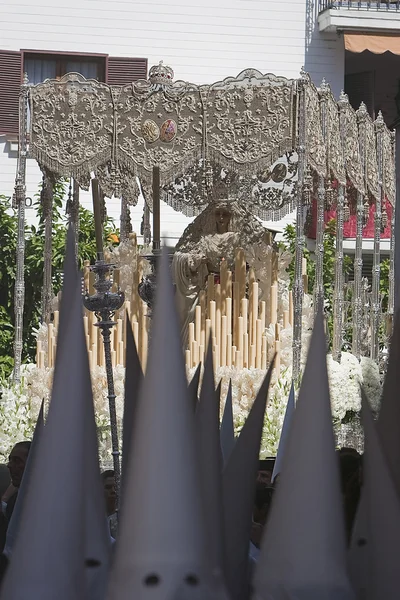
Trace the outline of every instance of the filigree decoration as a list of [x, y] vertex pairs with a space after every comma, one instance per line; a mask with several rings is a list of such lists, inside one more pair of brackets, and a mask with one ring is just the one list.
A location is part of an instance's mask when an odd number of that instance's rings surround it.
[[392, 138], [392, 134], [385, 125], [382, 132], [382, 149], [383, 169], [382, 176], [384, 193], [393, 207], [395, 205], [396, 195], [396, 182], [395, 165], [394, 146]]
[[284, 153], [295, 149], [295, 133], [293, 113], [295, 81], [271, 75], [263, 75], [255, 70], [245, 70], [236, 78], [228, 78], [209, 87], [203, 85], [202, 89], [207, 98], [206, 137], [209, 156], [213, 161], [240, 173], [255, 173], [272, 165]]
[[[231, 197], [237, 199], [240, 204], [245, 206], [263, 220], [279, 220], [294, 210], [297, 190], [298, 168], [298, 158], [297, 153], [293, 152], [280, 157], [276, 163], [258, 175], [248, 174], [241, 174], [234, 171], [229, 171], [217, 165], [211, 165], [211, 197], [215, 199]], [[203, 194], [203, 185], [205, 168], [202, 158], [196, 165], [168, 186], [164, 186], [162, 199], [174, 209], [190, 217], [200, 214], [209, 203], [209, 195]]]
[[379, 178], [376, 145], [376, 140], [374, 124], [368, 112], [365, 104], [361, 103], [360, 107], [357, 112], [357, 116], [359, 129], [359, 133], [361, 157], [362, 162], [364, 165], [365, 187], [373, 197], [376, 199], [380, 197]]
[[365, 192], [364, 177], [360, 153], [358, 128], [357, 121], [357, 117], [355, 112], [349, 103], [348, 96], [342, 92], [338, 102], [339, 109], [340, 129], [343, 147], [345, 168], [348, 179], [357, 191], [364, 195]]
[[326, 151], [328, 175], [333, 177], [342, 185], [346, 185], [346, 177], [343, 150], [340, 132], [338, 106], [327, 83], [320, 91], [321, 98], [324, 103], [325, 109], [325, 131]]
[[305, 104], [307, 123], [307, 154], [309, 164], [312, 170], [322, 177], [326, 176], [326, 154], [325, 145], [322, 133], [320, 109], [318, 93], [315, 87], [308, 78], [307, 84], [305, 86]]
[[161, 183], [167, 183], [184, 172], [201, 157], [203, 137], [203, 119], [201, 95], [198, 87], [182, 82], [172, 83], [168, 86], [155, 88], [149, 81], [147, 87], [141, 81], [139, 85], [133, 84], [123, 88], [119, 97], [117, 117], [118, 154], [121, 165], [138, 174], [141, 179], [151, 180], [153, 166], [159, 166]]
[[49, 80], [30, 88], [31, 129], [30, 134], [30, 154], [38, 160], [39, 164], [59, 176], [73, 176], [79, 181], [87, 179], [88, 174], [97, 166], [111, 159], [113, 143], [113, 114], [110, 87], [94, 80], [87, 80], [79, 74], [67, 74], [59, 80]]
[[100, 187], [106, 197], [111, 198], [115, 193], [115, 182], [118, 177], [119, 196], [120, 194], [130, 206], [136, 206], [140, 195], [140, 191], [135, 173], [126, 168], [115, 169], [112, 162], [108, 161], [107, 163], [98, 167], [95, 171], [96, 176], [99, 181]]

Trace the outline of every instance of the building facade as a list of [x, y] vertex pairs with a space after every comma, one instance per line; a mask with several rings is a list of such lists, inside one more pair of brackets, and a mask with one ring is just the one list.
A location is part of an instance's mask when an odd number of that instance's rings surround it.
[[[365, 99], [372, 116], [381, 109], [388, 124], [397, 119], [396, 95], [400, 76], [400, 59], [394, 50], [400, 27], [400, 2], [329, 2], [325, 0], [207, 0], [195, 4], [178, 0], [172, 3], [163, 0], [140, 2], [125, 0], [71, 0], [66, 4], [58, 0], [40, 0], [36, 3], [19, 0], [10, 0], [0, 3], [0, 21], [2, 25], [0, 37], [0, 194], [12, 196], [16, 167], [17, 135], [16, 108], [18, 90], [23, 74], [27, 73], [31, 83], [37, 83], [48, 77], [57, 77], [71, 70], [112, 83], [126, 83], [146, 75], [148, 68], [162, 60], [174, 69], [176, 79], [190, 80], [196, 83], [210, 83], [238, 73], [248, 67], [292, 78], [297, 78], [303, 65], [317, 85], [325, 78], [336, 96], [347, 86], [352, 104]], [[189, 219], [163, 204], [161, 216], [162, 235], [172, 243], [178, 238]], [[41, 177], [35, 161], [29, 159], [27, 169], [27, 196], [34, 197]], [[377, 55], [375, 46], [364, 49], [356, 42], [371, 43], [364, 34], [368, 31], [375, 38], [385, 38], [391, 49]], [[140, 231], [142, 204], [131, 211], [134, 230]], [[107, 203], [109, 216], [119, 219], [119, 201], [111, 198]], [[90, 195], [82, 195], [84, 205], [91, 207]], [[381, 39], [379, 49], [385, 48], [385, 41]]]

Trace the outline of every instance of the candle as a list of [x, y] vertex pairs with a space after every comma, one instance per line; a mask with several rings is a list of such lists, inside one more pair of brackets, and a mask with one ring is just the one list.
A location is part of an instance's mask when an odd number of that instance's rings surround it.
[[249, 358], [250, 364], [250, 368], [255, 368], [256, 362], [256, 357], [255, 359], [256, 351], [256, 347], [255, 345], [251, 345], [250, 348]]
[[42, 342], [38, 341], [37, 342], [37, 346], [36, 359], [36, 363], [39, 368], [39, 362], [40, 358], [39, 358], [41, 350], [42, 350]]
[[193, 340], [191, 345], [192, 355], [192, 367], [196, 367], [198, 365], [199, 359], [199, 345], [197, 341], [195, 340]]
[[100, 190], [98, 181], [95, 177], [92, 181], [92, 191], [93, 207], [95, 226], [95, 232], [97, 255], [98, 259], [102, 260], [104, 255], [103, 248], [103, 228], [101, 211], [100, 194]]
[[261, 302], [260, 318], [262, 322], [262, 330], [264, 331], [266, 327], [266, 302], [264, 301]]
[[277, 291], [278, 293], [277, 285], [275, 282], [271, 287], [271, 324], [275, 324], [277, 321], [277, 308], [278, 298]]
[[289, 325], [289, 312], [288, 310], [284, 310], [283, 313], [283, 328], [286, 329]]
[[189, 347], [189, 348], [192, 352], [192, 348], [193, 342], [195, 338], [195, 327], [194, 323], [189, 323], [188, 331]]
[[220, 266], [221, 298], [221, 308], [222, 314], [225, 314], [226, 306], [227, 288], [227, 278], [228, 268], [226, 260], [222, 259]]
[[234, 296], [233, 301], [233, 324], [234, 330], [233, 330], [235, 338], [234, 339], [235, 344], [238, 344], [238, 329], [237, 331], [240, 306], [239, 284], [236, 280], [233, 284], [233, 292]]
[[226, 290], [227, 288], [226, 296], [228, 297], [232, 297], [232, 271], [228, 271], [227, 274], [227, 279]]
[[133, 334], [137, 350], [139, 349], [139, 323], [136, 321], [135, 320], [132, 324], [132, 326]]
[[243, 351], [243, 317], [239, 317], [238, 320], [238, 347], [237, 345], [238, 350], [242, 355]]
[[226, 365], [227, 367], [231, 367], [232, 365], [232, 336], [231, 334], [227, 334], [226, 354]]
[[261, 363], [262, 341], [262, 324], [260, 319], [257, 319], [256, 328], [256, 367], [257, 369], [261, 369]]
[[249, 335], [248, 333], [244, 333], [243, 338], [243, 364], [244, 368], [248, 368], [249, 366]]
[[124, 345], [122, 341], [120, 341], [118, 347], [118, 364], [123, 365], [125, 364], [125, 349]]
[[207, 283], [207, 292], [208, 306], [212, 300], [213, 301], [215, 297], [214, 292], [214, 274], [213, 276], [212, 274], [208, 276]]
[[256, 335], [256, 324], [258, 317], [258, 303], [259, 293], [258, 282], [254, 281], [252, 284], [252, 295], [251, 318], [251, 343], [255, 343]]
[[215, 336], [216, 332], [216, 303], [213, 299], [210, 303], [209, 312], [210, 316], [211, 324], [212, 335]]
[[49, 322], [48, 329], [47, 341], [48, 343], [48, 367], [52, 367], [53, 365], [53, 347], [52, 343], [53, 331], [53, 324]]
[[195, 311], [195, 338], [198, 343], [200, 343], [201, 339], [201, 306], [196, 306]]
[[266, 370], [267, 368], [267, 353], [264, 351], [262, 351], [261, 364], [261, 368], [262, 370]]
[[222, 300], [221, 297], [221, 286], [222, 285], [218, 284], [215, 287], [215, 300], [216, 306], [215, 329], [215, 333], [217, 340], [218, 347], [220, 345], [221, 331], [221, 314], [222, 316], [221, 309]]
[[221, 348], [220, 364], [221, 368], [226, 366], [227, 352], [227, 318], [225, 315], [221, 317], [221, 337], [220, 350]]
[[243, 332], [245, 335], [248, 331], [248, 301], [246, 298], [242, 298], [241, 303], [241, 315], [243, 318]]
[[199, 363], [204, 363], [204, 346], [205, 345], [201, 344], [199, 346]]
[[210, 341], [211, 331], [211, 319], [206, 319], [206, 324], [205, 322], [206, 327], [205, 332], [205, 343], [204, 345], [207, 350], [208, 346], [208, 345]]
[[227, 296], [226, 301], [226, 307], [227, 327], [227, 333], [230, 334], [232, 333], [232, 298]]
[[186, 350], [185, 352], [185, 356], [186, 368], [188, 371], [191, 367], [191, 354], [190, 350]]

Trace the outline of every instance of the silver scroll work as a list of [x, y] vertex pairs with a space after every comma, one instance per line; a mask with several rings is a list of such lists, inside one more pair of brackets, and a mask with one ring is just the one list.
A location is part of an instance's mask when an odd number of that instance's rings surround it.
[[43, 276], [41, 321], [44, 323], [49, 323], [51, 314], [51, 305], [53, 298], [52, 275], [52, 235], [53, 213], [53, 182], [51, 178], [48, 174], [44, 173], [42, 181], [41, 199], [41, 205], [45, 228], [44, 233], [45, 237], [44, 242], [44, 265]]
[[380, 246], [382, 222], [382, 209], [385, 193], [383, 180], [384, 162], [384, 137], [386, 132], [390, 137], [389, 132], [385, 131], [386, 128], [381, 111], [378, 116], [374, 124], [376, 140], [376, 150], [378, 181], [378, 188], [375, 198], [374, 229], [373, 260], [372, 283], [371, 306], [371, 342], [370, 355], [372, 359], [378, 362], [379, 358], [379, 332], [381, 320], [380, 276], [380, 262], [381, 258], [380, 251]]
[[14, 296], [15, 330], [14, 345], [14, 362], [13, 379], [16, 383], [20, 382], [23, 345], [23, 319], [25, 288], [24, 275], [25, 239], [25, 211], [26, 177], [27, 141], [28, 97], [28, 89], [26, 76], [21, 87], [19, 99], [19, 146], [15, 189], [14, 204], [18, 212], [17, 250], [16, 255], [16, 274]]
[[355, 134], [354, 141], [357, 147], [354, 147], [350, 155], [358, 159], [357, 164], [360, 168], [355, 169], [351, 164], [350, 161], [346, 161], [347, 176], [352, 184], [356, 195], [356, 244], [354, 260], [354, 283], [353, 306], [353, 328], [352, 351], [357, 358], [361, 358], [361, 348], [363, 324], [362, 281], [362, 248], [364, 204], [364, 195], [366, 194], [365, 177], [365, 141], [363, 141], [362, 128], [363, 119], [365, 115], [359, 110], [356, 115], [349, 105], [347, 110], [348, 124], [348, 134]]
[[[324, 112], [324, 126], [323, 130], [325, 141], [327, 165], [326, 198], [326, 208], [331, 208], [336, 203], [336, 252], [333, 309], [333, 337], [332, 352], [335, 360], [340, 360], [343, 333], [342, 328], [342, 319], [344, 295], [343, 251], [344, 201], [344, 195], [346, 180], [343, 142], [340, 127], [338, 106], [327, 83], [320, 87], [321, 104], [321, 108]], [[336, 195], [333, 186], [333, 181], [337, 184], [338, 190]]]
[[[202, 181], [197, 191], [197, 198], [206, 197], [211, 193], [214, 169], [219, 166], [237, 173], [244, 177], [265, 173], [280, 157], [295, 151], [297, 133], [294, 105], [295, 81], [249, 69], [238, 75], [210, 85], [197, 85], [181, 81], [173, 81], [173, 71], [168, 67], [161, 65], [151, 68], [148, 80], [137, 81], [127, 86], [109, 86], [73, 73], [58, 80], [49, 80], [30, 88], [31, 123], [31, 138], [30, 151], [42, 167], [59, 176], [74, 177], [83, 189], [88, 189], [91, 171], [96, 174], [103, 192], [108, 196], [122, 197], [123, 201], [133, 205], [137, 202], [136, 177], [144, 187], [150, 187], [153, 166], [160, 168], [160, 186], [172, 184], [192, 168], [201, 166]], [[259, 194], [254, 193], [255, 204], [260, 204]], [[151, 197], [146, 200], [151, 208]]]
[[302, 315], [304, 290], [303, 285], [303, 275], [302, 266], [304, 246], [304, 205], [309, 203], [310, 199], [309, 194], [305, 189], [305, 182], [307, 163], [306, 139], [307, 131], [306, 107], [307, 91], [309, 84], [309, 76], [303, 71], [302, 76], [298, 83], [297, 92], [298, 136], [298, 158], [299, 162], [296, 219], [295, 265], [294, 282], [294, 312], [293, 335], [293, 356], [292, 377], [294, 381], [298, 380], [300, 375], [301, 361], [302, 337]]
[[396, 178], [395, 171], [396, 157], [395, 153], [396, 141], [396, 135], [394, 131], [391, 134], [391, 142], [390, 173], [387, 175], [392, 178], [394, 189], [393, 201], [391, 202], [392, 208], [391, 226], [390, 247], [389, 285], [388, 313], [393, 323], [395, 299], [395, 280], [394, 276], [395, 250], [395, 217], [396, 195]]

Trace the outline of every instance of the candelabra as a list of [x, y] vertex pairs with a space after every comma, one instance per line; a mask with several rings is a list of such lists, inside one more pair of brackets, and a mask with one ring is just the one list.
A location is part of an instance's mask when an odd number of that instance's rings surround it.
[[96, 324], [100, 329], [103, 337], [108, 394], [113, 460], [115, 479], [116, 499], [117, 507], [119, 507], [120, 489], [120, 457], [116, 410], [114, 382], [111, 354], [111, 330], [115, 323], [113, 317], [116, 311], [121, 308], [124, 302], [124, 294], [119, 289], [116, 293], [111, 291], [112, 283], [110, 276], [113, 265], [105, 263], [102, 254], [99, 254], [94, 266], [90, 267], [91, 271], [95, 273], [95, 279], [94, 286], [96, 293], [90, 296], [86, 289], [83, 299], [83, 304], [89, 311], [93, 312], [98, 320]]
[[[147, 316], [151, 318], [155, 300], [157, 283], [156, 285], [158, 262], [161, 255], [159, 250], [154, 250], [152, 254], [146, 255], [143, 257], [151, 264], [152, 272], [148, 275], [144, 276], [138, 287], [138, 293], [141, 299], [147, 304], [148, 308]], [[169, 254], [170, 264], [172, 261], [173, 254]]]

